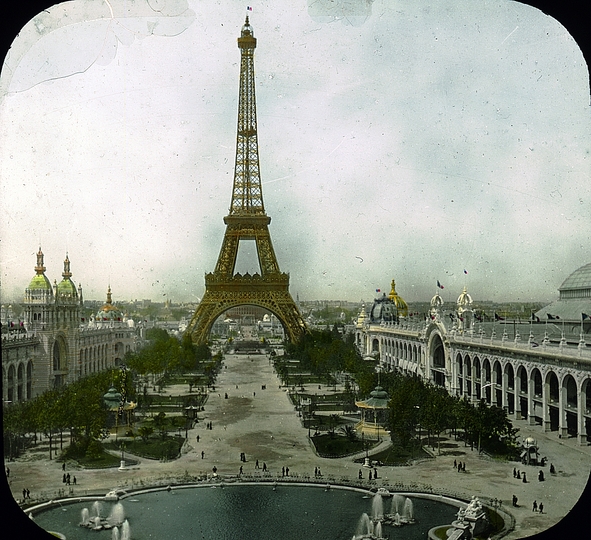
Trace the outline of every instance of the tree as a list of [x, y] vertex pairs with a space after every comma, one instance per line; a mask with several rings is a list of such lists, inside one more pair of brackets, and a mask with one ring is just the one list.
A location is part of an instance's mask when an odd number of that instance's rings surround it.
[[401, 378], [395, 388], [390, 389], [391, 392], [389, 406], [389, 426], [393, 437], [397, 437], [403, 447], [408, 447], [416, 426], [419, 422], [419, 413], [422, 394], [423, 394], [422, 383], [419, 378]]
[[163, 411], [159, 413], [154, 418], [154, 423], [156, 427], [159, 431], [161, 436], [163, 440], [164, 439], [166, 435], [166, 415]]
[[451, 426], [453, 421], [452, 411], [453, 399], [443, 387], [431, 385], [427, 385], [426, 390], [424, 394], [425, 398], [424, 402], [420, 407], [420, 422], [428, 431], [429, 440], [431, 432], [437, 437], [438, 449], [438, 454], [440, 454], [440, 433]]
[[345, 436], [349, 441], [356, 441], [357, 439], [357, 433], [353, 426], [349, 424], [346, 425], [341, 427], [340, 430]]
[[153, 434], [154, 430], [154, 428], [150, 426], [144, 425], [138, 429], [138, 432], [144, 443], [146, 443], [151, 435]]

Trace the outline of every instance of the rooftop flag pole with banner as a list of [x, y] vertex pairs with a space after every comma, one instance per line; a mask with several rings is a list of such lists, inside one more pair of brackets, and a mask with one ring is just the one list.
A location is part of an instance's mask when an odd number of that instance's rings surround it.
[[439, 282], [441, 281], [437, 280], [437, 286], [438, 288], [443, 290], [444, 288], [444, 286]]

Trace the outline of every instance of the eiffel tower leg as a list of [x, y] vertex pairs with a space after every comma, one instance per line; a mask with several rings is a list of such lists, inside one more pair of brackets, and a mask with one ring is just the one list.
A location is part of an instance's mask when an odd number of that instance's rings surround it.
[[186, 330], [195, 344], [202, 344], [207, 342], [210, 329], [217, 317], [216, 314], [216, 304], [211, 297], [212, 296], [206, 292], [190, 322]]

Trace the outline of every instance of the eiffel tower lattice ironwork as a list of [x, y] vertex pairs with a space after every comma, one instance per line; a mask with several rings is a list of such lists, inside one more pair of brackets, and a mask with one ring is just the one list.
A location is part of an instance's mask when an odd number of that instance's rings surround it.
[[[259, 167], [255, 90], [254, 57], [256, 42], [247, 16], [238, 41], [241, 57], [236, 155], [232, 198], [229, 213], [224, 219], [226, 230], [214, 273], [205, 274], [205, 293], [187, 329], [194, 343], [206, 342], [212, 326], [217, 318], [231, 308], [240, 305], [256, 305], [268, 310], [276, 316], [282, 324], [289, 339], [294, 342], [305, 332], [306, 326], [296, 305], [289, 292], [289, 275], [280, 271], [272, 244], [268, 226], [272, 219], [265, 213]], [[248, 274], [234, 273], [240, 240], [255, 240], [260, 273]]]

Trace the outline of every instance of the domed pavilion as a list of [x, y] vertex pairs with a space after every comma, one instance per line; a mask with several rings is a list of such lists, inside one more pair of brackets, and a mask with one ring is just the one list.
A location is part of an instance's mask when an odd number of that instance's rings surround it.
[[557, 319], [561, 322], [574, 322], [581, 323], [585, 328], [585, 332], [588, 332], [591, 325], [591, 286], [591, 262], [576, 270], [567, 277], [559, 288], [559, 298], [555, 301], [535, 313], [533, 316], [541, 321]]
[[365, 400], [355, 402], [361, 413], [361, 421], [355, 425], [356, 431], [368, 438], [380, 440], [380, 433], [387, 434], [386, 424], [388, 416], [388, 407], [389, 397], [386, 391], [379, 385], [370, 393], [370, 397]]
[[124, 320], [124, 316], [121, 310], [117, 306], [113, 304], [111, 289], [109, 285], [108, 289], [106, 302], [97, 312], [95, 316], [95, 321], [98, 326], [104, 325], [105, 326], [113, 326], [117, 323], [122, 323]]
[[400, 317], [406, 317], [408, 314], [408, 304], [397, 294], [395, 287], [395, 280], [392, 280], [390, 293], [387, 297], [385, 293], [383, 293], [382, 297], [375, 299], [373, 304], [369, 313], [369, 319], [371, 323], [393, 322], [397, 323]]

